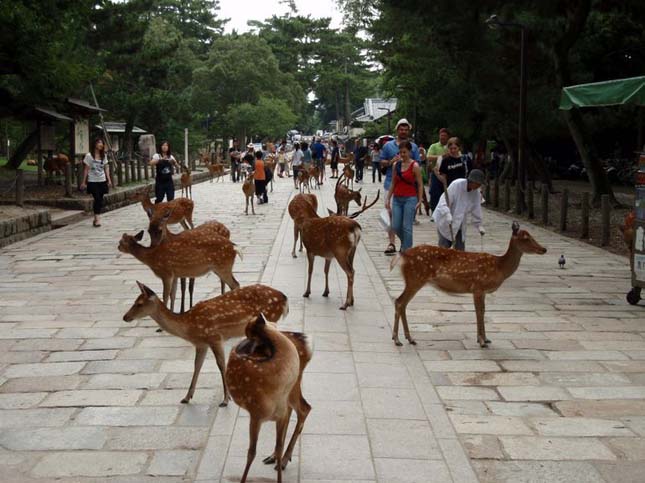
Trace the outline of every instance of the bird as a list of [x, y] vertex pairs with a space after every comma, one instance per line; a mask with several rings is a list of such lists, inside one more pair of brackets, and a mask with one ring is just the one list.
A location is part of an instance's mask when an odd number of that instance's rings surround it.
[[566, 263], [566, 261], [564, 255], [562, 254], [559, 259], [558, 262], [560, 268], [563, 269]]

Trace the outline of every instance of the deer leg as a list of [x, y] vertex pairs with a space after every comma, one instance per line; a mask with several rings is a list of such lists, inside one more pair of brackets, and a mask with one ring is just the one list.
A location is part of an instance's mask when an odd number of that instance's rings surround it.
[[354, 301], [353, 298], [353, 293], [354, 271], [352, 264], [350, 260], [349, 254], [346, 259], [338, 258], [337, 259], [341, 268], [345, 273], [347, 277], [347, 285], [348, 283], [347, 291], [346, 300], [344, 305], [340, 307], [340, 310], [346, 310], [348, 306], [353, 306]]
[[289, 404], [295, 409], [297, 416], [297, 423], [287, 448], [282, 459], [282, 468], [284, 469], [291, 460], [294, 447], [297, 440], [303, 429], [306, 418], [311, 410], [311, 407], [308, 403], [302, 396], [301, 391], [301, 381], [299, 380], [291, 391]]
[[296, 246], [298, 241], [299, 235], [299, 230], [294, 221], [294, 239], [293, 248], [291, 254], [293, 258], [297, 258], [296, 251]]
[[189, 307], [192, 308], [193, 306], [193, 296], [194, 292], [195, 278], [190, 278], [189, 281]]
[[416, 346], [416, 341], [411, 337], [407, 320], [406, 308], [408, 304], [416, 294], [420, 290], [421, 286], [414, 286], [406, 284], [405, 288], [401, 295], [395, 300], [395, 318], [392, 338], [397, 346], [402, 346], [398, 336], [399, 320], [401, 320], [403, 326], [404, 334], [409, 343]]
[[225, 292], [225, 285], [226, 285], [224, 281], [220, 278], [221, 292], [222, 296]]
[[207, 346], [196, 346], [195, 358], [194, 365], [194, 370], [190, 386], [186, 395], [181, 401], [181, 403], [186, 404], [192, 399], [196, 386], [197, 381], [207, 352]]
[[325, 277], [325, 289], [322, 295], [324, 297], [328, 297], [329, 293], [328, 280], [328, 275], [331, 263], [331, 259], [325, 259], [324, 271]]
[[170, 306], [170, 310], [174, 312], [174, 305], [176, 297], [177, 285], [177, 277], [174, 277], [172, 282], [171, 291]]
[[261, 424], [261, 420], [251, 414], [249, 431], [250, 429], [249, 440], [249, 447], [247, 453], [247, 460], [244, 472], [240, 483], [245, 483], [247, 479], [248, 473], [251, 465], [256, 455], [257, 443]]
[[304, 292], [303, 297], [309, 297], [309, 296], [311, 292], [310, 288], [311, 280], [313, 269], [315, 256], [308, 251], [307, 250], [308, 268], [308, 272], [307, 285], [305, 293]]
[[187, 225], [186, 219], [182, 219], [180, 222], [180, 223], [184, 229], [184, 230], [188, 230], [189, 228], [188, 223]]
[[185, 300], [186, 282], [186, 278], [181, 277], [180, 280], [181, 300], [181, 304], [180, 313], [184, 313], [185, 309]]
[[212, 343], [210, 347], [213, 352], [219, 369], [221, 374], [222, 381], [224, 393], [223, 401], [218, 405], [221, 407], [226, 407], [230, 398], [228, 390], [225, 379], [225, 372], [226, 366], [224, 348], [222, 341], [217, 341]]
[[484, 316], [485, 310], [485, 294], [480, 293], [478, 294], [474, 294], [474, 301], [476, 313], [477, 323], [477, 338], [479, 345], [483, 348], [488, 347], [488, 345], [491, 341], [486, 337]]
[[249, 202], [249, 198], [250, 197], [246, 196], [246, 203], [245, 214], [248, 215], [248, 208]]
[[255, 215], [254, 206], [254, 197], [255, 196], [251, 195], [251, 202], [252, 214]]
[[302, 233], [300, 233], [300, 244], [299, 251], [302, 252], [303, 250], [303, 242]]

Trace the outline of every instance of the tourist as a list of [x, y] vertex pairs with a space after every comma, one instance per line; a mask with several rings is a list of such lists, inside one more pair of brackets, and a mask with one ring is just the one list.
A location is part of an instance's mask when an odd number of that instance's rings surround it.
[[[396, 138], [390, 141], [383, 146], [380, 155], [380, 162], [381, 168], [386, 170], [384, 184], [384, 190], [389, 191], [392, 180], [392, 165], [399, 160], [399, 144], [409, 141], [410, 132], [412, 127], [408, 120], [402, 117], [397, 123], [395, 129], [397, 134]], [[392, 255], [396, 252], [395, 239], [395, 233], [390, 229], [388, 232], [389, 243], [384, 253], [387, 255]], [[411, 158], [419, 163], [419, 153], [418, 148], [415, 143], [411, 143]]]
[[302, 159], [302, 165], [304, 170], [308, 171], [311, 166], [312, 160], [312, 153], [310, 148], [309, 147], [308, 143], [304, 142], [302, 143], [301, 144], [301, 150], [303, 154]]
[[241, 154], [239, 148], [239, 141], [234, 138], [232, 147], [228, 149], [229, 154], [231, 171], [231, 179], [234, 183], [238, 181], [240, 177], [240, 169], [241, 159], [240, 161]]
[[434, 170], [437, 166], [439, 158], [443, 156], [447, 149], [447, 145], [449, 137], [449, 131], [445, 128], [441, 128], [439, 131], [439, 142], [430, 145], [427, 152], [427, 168], [430, 175], [429, 181], [430, 185], [429, 193], [430, 195], [430, 208], [433, 212], [436, 207], [443, 192], [443, 185], [438, 177], [435, 175]]
[[103, 205], [103, 199], [105, 194], [107, 194], [112, 183], [107, 165], [108, 163], [105, 153], [105, 146], [102, 139], [98, 138], [94, 142], [92, 152], [87, 153], [83, 161], [84, 165], [84, 169], [82, 181], [80, 187], [83, 191], [87, 186], [87, 192], [93, 196], [93, 212], [94, 214], [93, 227], [100, 227], [100, 215]]
[[300, 143], [295, 143], [294, 148], [292, 160], [292, 167], [294, 183], [294, 186], [297, 190], [298, 186], [298, 175], [303, 166], [303, 152], [300, 147]]
[[318, 185], [323, 185], [323, 176], [325, 172], [325, 161], [327, 152], [326, 148], [319, 139], [314, 139], [314, 142], [311, 147], [314, 164], [319, 170], [319, 177], [316, 181]]
[[468, 220], [468, 215], [472, 215], [472, 223], [478, 230], [482, 237], [485, 233], [482, 223], [481, 198], [480, 187], [484, 184], [485, 176], [481, 170], [475, 169], [469, 172], [468, 179], [461, 178], [453, 181], [442, 196], [433, 214], [434, 219], [437, 226], [440, 247], [449, 248], [454, 244], [455, 249], [465, 251], [465, 244], [466, 228]]
[[380, 169], [380, 146], [378, 143], [374, 143], [372, 147], [371, 156], [372, 176], [372, 180], [374, 184], [376, 181], [376, 177], [378, 174], [378, 182], [381, 183], [382, 181], [382, 175]]
[[386, 208], [391, 211], [392, 229], [400, 239], [401, 243], [400, 251], [402, 252], [412, 247], [413, 239], [413, 224], [416, 212], [420, 205], [423, 195], [423, 189], [421, 169], [419, 163], [411, 159], [412, 144], [408, 141], [402, 141], [399, 145], [399, 160], [395, 162], [393, 169], [392, 182], [386, 198]]
[[368, 148], [360, 144], [360, 139], [356, 139], [357, 147], [354, 152], [356, 172], [356, 183], [362, 183], [365, 163], [369, 153]]
[[287, 162], [286, 158], [285, 147], [281, 145], [279, 148], [277, 157], [279, 168], [279, 172], [278, 176], [283, 179], [284, 175], [284, 174], [287, 169]]
[[449, 187], [452, 182], [458, 179], [466, 178], [468, 174], [471, 161], [469, 157], [461, 153], [461, 144], [458, 138], [453, 137], [448, 140], [447, 147], [447, 153], [440, 157], [435, 168], [434, 172], [442, 184], [444, 188]]
[[163, 141], [160, 146], [160, 154], [156, 153], [150, 161], [150, 165], [156, 167], [155, 188], [155, 192], [156, 198], [155, 203], [159, 203], [163, 201], [165, 197], [168, 202], [173, 200], [175, 191], [173, 179], [173, 168], [179, 172], [180, 168], [179, 164], [171, 153], [171, 149], [168, 141]]
[[337, 140], [332, 140], [331, 143], [332, 147], [331, 152], [331, 160], [330, 162], [331, 174], [330, 178], [338, 178], [339, 174], [338, 173], [338, 166], [340, 155], [340, 151]]
[[258, 204], [268, 203], [268, 196], [266, 188], [267, 179], [267, 175], [263, 159], [263, 152], [259, 150], [255, 152], [255, 161], [253, 169], [253, 175], [255, 183], [255, 189], [256, 195], [258, 199]]

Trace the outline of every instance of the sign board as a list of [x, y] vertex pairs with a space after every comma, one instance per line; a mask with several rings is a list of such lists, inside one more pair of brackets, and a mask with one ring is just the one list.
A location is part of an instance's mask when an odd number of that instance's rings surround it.
[[86, 118], [77, 118], [74, 123], [74, 127], [75, 151], [76, 155], [83, 156], [90, 151], [89, 126], [89, 120]]
[[46, 125], [42, 124], [40, 128], [41, 148], [44, 151], [53, 151], [56, 149], [55, 142], [55, 129], [53, 125]]

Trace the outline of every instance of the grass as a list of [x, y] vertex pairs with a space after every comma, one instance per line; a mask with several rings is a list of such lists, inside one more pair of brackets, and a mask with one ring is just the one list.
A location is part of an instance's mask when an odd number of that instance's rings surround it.
[[[21, 163], [20, 168], [27, 172], [37, 172], [37, 166], [30, 166], [26, 164], [26, 160]], [[0, 168], [5, 167], [8, 161], [5, 157], [0, 157]]]

